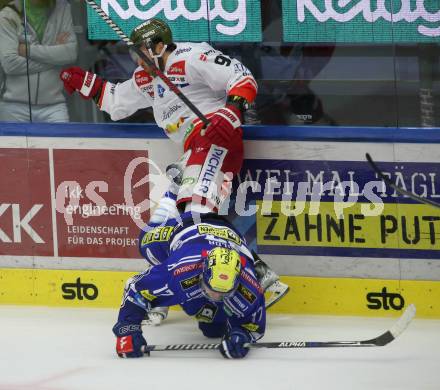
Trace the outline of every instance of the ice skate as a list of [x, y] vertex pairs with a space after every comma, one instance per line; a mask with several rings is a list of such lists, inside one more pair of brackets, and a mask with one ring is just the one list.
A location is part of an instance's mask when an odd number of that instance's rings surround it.
[[178, 187], [180, 187], [181, 183], [182, 183], [183, 173], [192, 150], [188, 150], [187, 152], [183, 154], [179, 160], [171, 164], [166, 167], [166, 174], [167, 178], [171, 181]]
[[266, 308], [268, 308], [272, 306], [285, 296], [289, 291], [289, 286], [279, 280], [279, 276], [253, 251], [252, 252], [254, 259], [255, 269], [257, 276], [259, 282], [265, 293], [269, 293], [269, 296], [267, 296], [265, 304]]
[[147, 314], [145, 318], [142, 322], [143, 325], [154, 326], [158, 326], [167, 318], [169, 309], [168, 307], [157, 307], [152, 309], [147, 313]]

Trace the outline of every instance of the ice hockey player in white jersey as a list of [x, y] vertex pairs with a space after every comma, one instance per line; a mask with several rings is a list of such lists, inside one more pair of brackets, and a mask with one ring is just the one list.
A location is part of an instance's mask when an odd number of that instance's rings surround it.
[[[76, 91], [85, 99], [93, 99], [100, 109], [109, 113], [114, 120], [122, 119], [132, 114], [139, 109], [151, 106], [157, 123], [173, 141], [181, 143], [185, 152], [183, 176], [177, 194], [177, 202], [180, 212], [189, 210], [202, 213], [217, 211], [222, 201], [229, 193], [233, 176], [239, 172], [243, 161], [242, 116], [249, 103], [254, 101], [257, 91], [257, 84], [249, 70], [237, 60], [229, 57], [205, 43], [173, 43], [171, 30], [166, 23], [158, 19], [153, 18], [141, 24], [133, 30], [130, 38], [163, 72], [192, 102], [211, 122], [205, 130], [201, 121], [165, 84], [159, 77], [152, 77], [150, 67], [140, 58], [136, 59], [139, 66], [135, 70], [131, 79], [121, 83], [113, 84], [102, 79], [97, 75], [77, 67], [65, 69], [59, 74], [68, 93]], [[279, 286], [278, 276], [266, 267], [265, 275], [269, 285]]]
[[239, 172], [243, 161], [242, 116], [249, 103], [254, 101], [257, 91], [257, 83], [248, 69], [237, 60], [229, 57], [205, 43], [173, 43], [171, 31], [167, 24], [159, 19], [153, 18], [141, 24], [133, 30], [130, 38], [133, 43], [140, 48], [209, 120], [210, 124], [204, 130], [202, 121], [165, 85], [161, 78], [151, 76], [151, 68], [140, 58], [136, 59], [139, 65], [134, 72], [132, 78], [122, 83], [113, 84], [102, 79], [97, 75], [77, 67], [64, 69], [60, 76], [64, 83], [65, 89], [70, 93], [77, 90], [84, 99], [93, 98], [100, 109], [109, 113], [113, 120], [121, 120], [140, 109], [152, 106], [156, 122], [172, 140], [182, 144], [185, 152], [191, 150], [177, 201], [182, 211], [191, 203], [201, 205], [196, 211], [205, 212], [217, 211], [221, 202], [228, 194], [233, 176]]

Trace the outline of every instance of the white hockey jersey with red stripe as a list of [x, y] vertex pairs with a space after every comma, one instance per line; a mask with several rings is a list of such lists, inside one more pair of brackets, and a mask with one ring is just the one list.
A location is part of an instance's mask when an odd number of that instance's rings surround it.
[[[257, 91], [257, 83], [248, 69], [237, 60], [229, 57], [214, 49], [208, 43], [178, 43], [176, 49], [169, 55], [164, 73], [188, 98], [201, 112], [209, 118], [211, 114], [224, 106], [228, 95], [242, 96], [249, 102], [254, 101]], [[153, 78], [139, 66], [134, 72], [132, 78], [122, 83], [114, 84], [107, 82], [104, 87], [99, 103], [100, 109], [110, 114], [112, 120], [119, 120], [129, 116], [139, 109], [152, 106], [156, 123], [165, 130], [166, 134], [173, 140], [179, 143], [183, 143], [191, 133], [195, 126], [200, 122], [195, 115], [165, 84], [159, 77]]]

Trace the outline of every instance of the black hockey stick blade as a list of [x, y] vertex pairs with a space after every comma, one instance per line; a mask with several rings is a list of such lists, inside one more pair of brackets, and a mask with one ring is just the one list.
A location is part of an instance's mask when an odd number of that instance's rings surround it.
[[152, 60], [145, 55], [141, 49], [134, 45], [132, 41], [125, 34], [121, 29], [104, 11], [94, 0], [84, 0], [118, 36], [146, 63], [149, 65], [154, 76], [158, 76], [168, 87], [173, 92], [183, 101], [190, 110], [194, 112], [200, 120], [204, 123], [205, 127], [210, 123], [206, 117], [183, 93], [180, 89], [173, 84], [170, 80], [155, 64]]
[[[385, 346], [398, 337], [407, 327], [415, 315], [416, 309], [414, 304], [410, 304], [394, 325], [387, 331], [375, 338], [361, 341], [327, 341], [322, 342], [318, 341], [293, 341], [271, 342], [264, 342], [248, 344], [246, 345], [252, 349], [266, 348], [289, 349], [293, 348], [297, 349], [302, 348], [318, 348], [341, 347], [376, 347]], [[173, 344], [169, 345], [149, 345], [144, 348], [144, 353], [148, 354], [153, 351], [177, 351], [200, 350], [218, 350], [221, 344]]]
[[380, 169], [377, 165], [372, 158], [369, 153], [366, 153], [366, 158], [370, 165], [382, 181], [387, 185], [392, 188], [397, 192], [402, 195], [404, 195], [420, 203], [428, 205], [435, 207], [440, 208], [440, 203], [435, 202], [425, 198], [423, 198], [405, 189], [398, 186], [389, 179]]

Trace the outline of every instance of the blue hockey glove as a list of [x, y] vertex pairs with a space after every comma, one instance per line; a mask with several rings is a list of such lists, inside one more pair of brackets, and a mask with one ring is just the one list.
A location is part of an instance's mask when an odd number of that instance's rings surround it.
[[116, 347], [116, 351], [119, 357], [123, 358], [127, 358], [142, 357], [144, 354], [143, 347], [147, 347], [147, 343], [145, 339], [142, 334], [141, 325], [135, 324], [131, 324], [124, 322], [117, 322], [113, 328], [113, 332], [117, 338]]
[[244, 358], [247, 354], [249, 352], [249, 348], [243, 345], [251, 342], [251, 338], [248, 332], [239, 328], [232, 328], [227, 335], [224, 336], [220, 345], [220, 351], [222, 355], [226, 358], [231, 359]]

